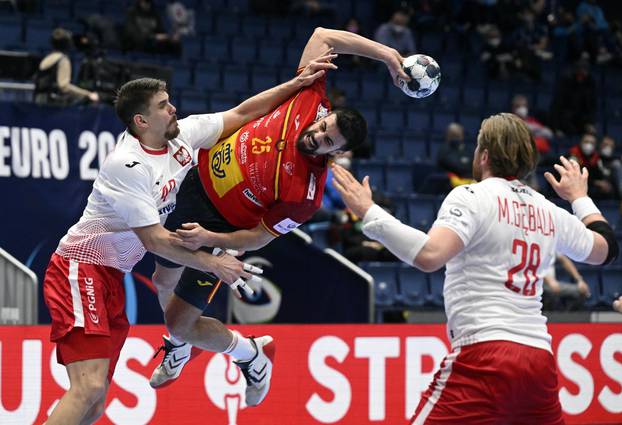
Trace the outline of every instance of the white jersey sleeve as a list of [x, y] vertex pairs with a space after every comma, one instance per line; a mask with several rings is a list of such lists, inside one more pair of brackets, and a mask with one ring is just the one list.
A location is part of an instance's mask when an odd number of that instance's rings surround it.
[[160, 223], [157, 205], [152, 194], [152, 178], [148, 169], [140, 163], [132, 167], [125, 166], [127, 161], [122, 161], [119, 157], [105, 162], [100, 172], [100, 178], [98, 184], [98, 190], [116, 213], [129, 227], [141, 227]]
[[442, 204], [439, 210], [437, 218], [432, 227], [446, 227], [452, 229], [461, 239], [464, 245], [467, 246], [480, 226], [482, 214], [480, 215], [478, 197], [474, 190], [468, 185], [463, 185], [453, 189], [445, 199]]
[[183, 119], [178, 121], [180, 132], [178, 138], [188, 144], [194, 149], [202, 148], [207, 149], [213, 146], [220, 138], [224, 127], [223, 113], [215, 113], [213, 114], [203, 114], [191, 115]]
[[593, 248], [594, 240], [593, 232], [586, 227], [578, 218], [567, 211], [559, 207], [554, 209], [556, 217], [556, 222], [559, 229], [557, 232], [558, 237], [557, 244], [557, 251], [567, 256], [573, 260], [581, 262], [585, 260], [590, 254]]

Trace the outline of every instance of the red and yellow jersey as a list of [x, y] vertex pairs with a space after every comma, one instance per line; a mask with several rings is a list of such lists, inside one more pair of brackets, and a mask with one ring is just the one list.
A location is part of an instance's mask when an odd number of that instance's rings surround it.
[[296, 147], [296, 141], [301, 133], [311, 124], [329, 113], [330, 105], [325, 92], [325, 76], [310, 86], [302, 90], [268, 114], [245, 125], [229, 137], [222, 139], [209, 150], [199, 150], [199, 171], [202, 183], [212, 202], [229, 223], [239, 228], [250, 229], [262, 223], [269, 232], [276, 236], [289, 232], [310, 218], [321, 205], [327, 170], [327, 159], [324, 155], [315, 157], [302, 154]]

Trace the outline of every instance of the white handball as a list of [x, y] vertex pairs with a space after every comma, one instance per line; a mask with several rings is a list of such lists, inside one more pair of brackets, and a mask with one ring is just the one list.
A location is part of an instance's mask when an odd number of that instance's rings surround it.
[[421, 54], [415, 54], [404, 59], [403, 66], [404, 71], [411, 79], [410, 83], [399, 78], [399, 85], [402, 91], [408, 96], [416, 98], [424, 98], [433, 94], [440, 84], [441, 76], [440, 67], [436, 61], [429, 56]]

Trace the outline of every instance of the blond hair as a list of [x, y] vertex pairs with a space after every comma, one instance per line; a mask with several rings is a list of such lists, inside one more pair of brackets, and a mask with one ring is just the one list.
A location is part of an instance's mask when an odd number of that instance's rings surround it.
[[478, 138], [479, 151], [488, 150], [489, 165], [492, 175], [498, 177], [515, 177], [521, 179], [525, 177], [535, 169], [538, 160], [538, 156], [534, 140], [528, 127], [520, 117], [509, 113], [500, 113], [483, 120]]

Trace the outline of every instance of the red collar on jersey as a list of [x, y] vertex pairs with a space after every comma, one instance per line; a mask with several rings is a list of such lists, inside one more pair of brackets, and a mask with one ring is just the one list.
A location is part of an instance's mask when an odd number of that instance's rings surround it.
[[139, 143], [140, 147], [147, 153], [153, 155], [163, 155], [167, 153], [168, 151], [168, 145], [164, 146], [163, 148], [157, 149], [152, 149], [144, 145], [141, 141], [139, 137], [135, 134], [128, 128], [128, 133], [134, 137]]
[[507, 176], [503, 177], [503, 178], [509, 181], [515, 180], [518, 178], [515, 176]]

